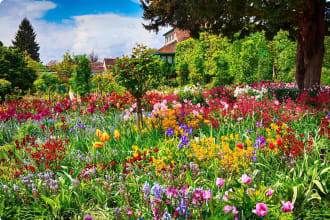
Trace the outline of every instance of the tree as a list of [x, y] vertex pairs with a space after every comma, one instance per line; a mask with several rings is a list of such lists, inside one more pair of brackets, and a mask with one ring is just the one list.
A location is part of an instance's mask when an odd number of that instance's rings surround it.
[[35, 82], [34, 80], [34, 85], [38, 90], [42, 90], [47, 89], [48, 93], [48, 97], [50, 101], [50, 92], [51, 90], [55, 90], [59, 83], [59, 79], [58, 75], [56, 75], [49, 73], [42, 73], [39, 78]]
[[63, 55], [63, 61], [57, 64], [57, 69], [58, 73], [63, 74], [65, 77], [70, 78], [75, 70], [75, 63], [74, 59], [73, 59], [68, 51]]
[[34, 80], [38, 77], [33, 69], [34, 68], [29, 67], [23, 54], [16, 49], [0, 46], [0, 79], [8, 80], [11, 84], [10, 89], [13, 91], [16, 87], [24, 91], [32, 88]]
[[39, 53], [40, 52], [38, 52], [40, 48], [38, 44], [35, 39], [36, 35], [30, 22], [27, 18], [24, 18], [19, 26], [19, 30], [16, 34], [15, 39], [16, 40], [12, 41], [14, 47], [19, 49], [20, 52], [28, 51], [27, 52], [34, 61], [40, 62]]
[[159, 85], [161, 76], [160, 61], [157, 57], [153, 55], [153, 50], [149, 49], [145, 46], [138, 44], [133, 50], [131, 57], [125, 56], [121, 59], [117, 59], [114, 70], [114, 75], [119, 84], [124, 87], [132, 94], [136, 101], [137, 105], [137, 128], [143, 127], [142, 116], [142, 107], [141, 103], [143, 95], [145, 95], [147, 91], [157, 87]]
[[191, 0], [187, 1], [183, 0], [173, 1], [145, 0], [141, 0], [142, 7], [144, 11], [143, 18], [149, 20], [149, 24], [144, 25], [145, 29], [158, 31], [160, 26], [170, 25], [181, 29], [190, 30], [192, 36], [196, 37], [200, 31], [207, 31], [213, 33], [222, 33], [226, 36], [233, 37], [236, 32], [240, 32], [240, 37], [243, 37], [252, 32], [265, 30], [268, 38], [272, 37], [281, 29], [289, 31], [291, 36], [297, 40], [296, 66], [296, 83], [299, 89], [305, 89], [320, 85], [321, 70], [324, 53], [324, 38], [326, 31], [328, 35], [329, 29], [324, 29], [330, 22], [330, 17], [329, 12], [330, 2], [323, 0], [260, 0], [242, 1], [244, 0], [230, 1], [208, 0], [203, 1], [199, 0]]
[[93, 51], [89, 54], [88, 59], [89, 59], [91, 63], [98, 62], [99, 59], [97, 54], [93, 53], [95, 52]]
[[79, 55], [74, 57], [75, 62], [77, 66], [76, 69], [73, 80], [73, 88], [75, 92], [84, 97], [89, 91], [90, 93], [91, 70], [91, 68], [89, 64], [89, 60], [86, 55]]

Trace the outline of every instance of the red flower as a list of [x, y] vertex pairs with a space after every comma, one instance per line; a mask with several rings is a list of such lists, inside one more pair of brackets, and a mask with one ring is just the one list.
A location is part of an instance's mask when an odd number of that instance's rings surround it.
[[282, 146], [282, 140], [280, 139], [277, 140], [277, 145], [278, 147]]
[[238, 148], [243, 150], [244, 149], [244, 145], [242, 143], [238, 143], [237, 146]]
[[271, 141], [269, 144], [269, 148], [272, 149], [274, 149], [274, 145]]
[[156, 153], [160, 150], [157, 148], [153, 150], [155, 153]]

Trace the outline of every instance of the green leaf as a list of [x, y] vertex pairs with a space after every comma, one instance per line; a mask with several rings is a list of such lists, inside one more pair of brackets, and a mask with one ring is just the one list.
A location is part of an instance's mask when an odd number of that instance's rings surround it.
[[318, 187], [320, 191], [324, 194], [325, 194], [325, 192], [323, 188], [321, 183], [317, 180], [313, 180], [313, 184], [314, 182]]
[[292, 203], [294, 204], [296, 200], [298, 192], [297, 186], [294, 186], [293, 189], [293, 194]]
[[329, 171], [330, 169], [330, 167], [326, 167], [328, 168], [323, 169], [320, 174], [320, 176], [325, 173]]

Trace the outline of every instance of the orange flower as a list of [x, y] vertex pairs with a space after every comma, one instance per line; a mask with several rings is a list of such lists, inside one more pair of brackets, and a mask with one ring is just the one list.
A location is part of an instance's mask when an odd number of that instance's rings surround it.
[[107, 132], [104, 132], [101, 137], [100, 139], [102, 142], [109, 141], [110, 138]]
[[120, 134], [118, 130], [115, 130], [114, 132], [114, 136], [116, 139], [120, 139]]
[[99, 148], [103, 146], [103, 142], [95, 142], [93, 146], [96, 148]]
[[102, 132], [98, 129], [96, 129], [96, 135], [100, 140], [102, 137]]

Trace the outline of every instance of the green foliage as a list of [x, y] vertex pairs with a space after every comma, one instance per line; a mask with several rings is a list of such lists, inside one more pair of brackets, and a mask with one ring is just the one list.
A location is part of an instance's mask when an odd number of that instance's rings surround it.
[[73, 89], [75, 92], [76, 93], [84, 97], [89, 92], [90, 92], [91, 69], [90, 65], [89, 64], [89, 60], [86, 55], [78, 55], [80, 56], [75, 56], [75, 63], [77, 64], [76, 71], [73, 78]]
[[32, 88], [34, 80], [38, 77], [33, 69], [29, 67], [22, 53], [15, 49], [4, 47], [0, 47], [0, 78], [8, 81], [11, 83], [10, 90], [13, 94], [16, 90], [20, 90], [25, 91]]
[[0, 97], [2, 100], [5, 95], [6, 94], [8, 93], [11, 86], [11, 82], [8, 81], [4, 79], [0, 79]]
[[93, 89], [97, 89], [97, 92], [101, 93], [102, 96], [103, 92], [108, 93], [110, 94], [114, 92], [118, 94], [124, 94], [125, 88], [122, 87], [116, 83], [114, 77], [111, 75], [113, 74], [97, 74], [93, 76], [91, 82], [93, 83], [94, 87]]
[[27, 18], [24, 18], [19, 26], [19, 30], [16, 34], [14, 42], [13, 40], [12, 42], [15, 48], [18, 48], [20, 52], [24, 52], [25, 50], [29, 54], [32, 59], [38, 62], [40, 61], [39, 54], [39, 52], [38, 52], [40, 48], [38, 44], [35, 40], [36, 36], [36, 35], [31, 24]]
[[62, 74], [67, 77], [71, 77], [75, 70], [75, 62], [74, 58], [72, 58], [69, 52], [66, 52], [63, 56], [63, 61], [57, 64], [57, 72], [61, 74]]
[[160, 65], [160, 61], [157, 57], [153, 55], [152, 50], [147, 48], [146, 46], [137, 45], [137, 47], [134, 47], [131, 57], [125, 56], [121, 59], [117, 59], [116, 62], [114, 74], [116, 80], [120, 85], [124, 87], [136, 98], [141, 98], [147, 91], [157, 87], [159, 84], [161, 76]]
[[[209, 83], [213, 78], [213, 85], [216, 86], [230, 84], [234, 82], [239, 83], [249, 83], [258, 82], [262, 80], [269, 80], [274, 79], [278, 81], [292, 82], [294, 78], [295, 66], [295, 62], [296, 44], [288, 39], [288, 32], [283, 31], [279, 31], [272, 41], [267, 41], [265, 32], [260, 32], [254, 33], [242, 39], [235, 39], [232, 43], [225, 37], [203, 33], [200, 34], [200, 40], [191, 39], [178, 43], [176, 47], [176, 71], [178, 75], [178, 79], [179, 85], [184, 85], [190, 83]], [[277, 73], [273, 75], [273, 66]]]
[[273, 76], [276, 81], [289, 82], [293, 82], [294, 80], [295, 66], [295, 58], [296, 50], [297, 46], [295, 42], [289, 40], [289, 33], [286, 31], [282, 31], [281, 29], [274, 38], [272, 42], [270, 42], [270, 54], [271, 58], [273, 61], [273, 72], [274, 76]]
[[51, 89], [53, 92], [58, 86], [60, 81], [58, 75], [53, 74], [49, 73], [44, 73], [40, 75], [39, 79], [37, 79], [34, 83], [34, 85], [38, 90], [43, 91], [47, 90], [49, 98], [50, 98], [50, 93]]
[[330, 68], [323, 67], [322, 69], [321, 82], [322, 85], [330, 85]]

